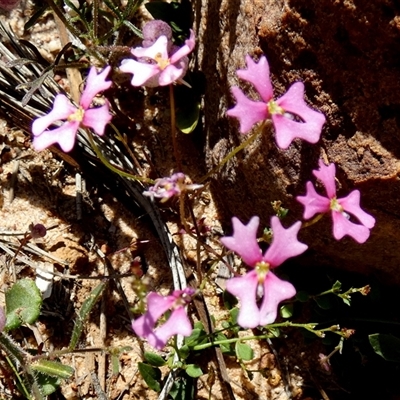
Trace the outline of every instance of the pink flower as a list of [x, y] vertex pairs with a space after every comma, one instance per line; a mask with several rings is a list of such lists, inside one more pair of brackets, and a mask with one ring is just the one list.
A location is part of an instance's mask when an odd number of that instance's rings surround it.
[[275, 128], [276, 134], [276, 142], [281, 149], [287, 149], [291, 143], [296, 138], [300, 138], [311, 143], [317, 143], [320, 137], [322, 128], [325, 122], [325, 116], [321, 113], [310, 108], [304, 100], [304, 84], [301, 82], [294, 83], [284, 95], [275, 101], [273, 99], [273, 89], [269, 74], [269, 66], [266, 57], [262, 56], [257, 65], [248, 54], [246, 57], [247, 70], [238, 70], [237, 75], [242, 79], [252, 84], [256, 89], [261, 97], [262, 101], [253, 101], [247, 98], [238, 87], [233, 87], [232, 92], [237, 102], [236, 106], [232, 109], [228, 110], [227, 115], [238, 118], [240, 122], [240, 130], [243, 135], [251, 129], [253, 125], [260, 121], [271, 118]]
[[[146, 338], [151, 346], [160, 349], [164, 347], [169, 339], [173, 336], [179, 334], [183, 336], [190, 336], [192, 330], [192, 326], [186, 313], [185, 306], [190, 303], [196, 291], [190, 287], [183, 290], [176, 290], [170, 295], [165, 297], [153, 292], [149, 293], [147, 297], [147, 304], [148, 308], [146, 313], [132, 322], [132, 328], [137, 335], [142, 338]], [[167, 321], [159, 327], [155, 328], [156, 323], [159, 318], [169, 310], [171, 310], [171, 314]]]
[[306, 250], [307, 246], [296, 239], [302, 223], [297, 222], [288, 229], [283, 228], [278, 217], [271, 217], [271, 225], [273, 232], [273, 240], [266, 252], [263, 255], [257, 241], [257, 231], [259, 224], [259, 218], [254, 216], [247, 225], [242, 224], [236, 217], [232, 218], [234, 232], [233, 236], [221, 238], [221, 242], [228, 248], [236, 252], [243, 260], [247, 264], [254, 269], [241, 277], [235, 277], [227, 281], [227, 290], [240, 299], [241, 307], [238, 318], [238, 324], [244, 328], [254, 328], [260, 325], [266, 325], [274, 322], [277, 316], [277, 308], [279, 303], [294, 296], [297, 292], [291, 283], [281, 280], [269, 270], [277, 267], [289, 258], [299, 255]]
[[[319, 162], [320, 169], [312, 172], [325, 186], [327, 197], [319, 195], [311, 182], [306, 182], [307, 192], [305, 196], [298, 196], [297, 200], [304, 205], [304, 218], [309, 219], [319, 213], [324, 213], [331, 212], [333, 223], [333, 234], [336, 240], [339, 240], [346, 235], [350, 236], [359, 243], [364, 243], [368, 238], [371, 230], [375, 224], [375, 219], [360, 208], [360, 193], [357, 189], [353, 191], [346, 197], [338, 199], [336, 196], [335, 175], [335, 165], [331, 164], [326, 166], [321, 159]], [[350, 221], [350, 217], [349, 213], [356, 217], [361, 224], [357, 224]]]
[[139, 61], [130, 59], [128, 60], [123, 60], [120, 69], [123, 72], [134, 74], [130, 83], [134, 86], [139, 86], [143, 85], [152, 87], [169, 85], [176, 81], [180, 80], [185, 74], [187, 70], [189, 60], [187, 56], [193, 49], [195, 45], [195, 40], [194, 33], [191, 29], [189, 38], [182, 47], [178, 48], [173, 45], [170, 51], [171, 43], [169, 39], [164, 35], [159, 36], [153, 45], [149, 47], [138, 47], [130, 51]]
[[143, 194], [149, 197], [153, 200], [156, 198], [160, 198], [162, 203], [166, 201], [173, 196], [180, 195], [182, 191], [195, 190], [203, 187], [203, 185], [197, 184], [185, 183], [190, 180], [183, 173], [179, 172], [168, 177], [156, 179], [155, 185], [150, 187], [148, 191], [144, 191]]
[[[76, 108], [64, 94], [58, 94], [55, 98], [53, 108], [48, 114], [35, 120], [32, 125], [33, 143], [35, 150], [40, 151], [56, 143], [58, 143], [64, 152], [69, 152], [73, 148], [77, 131], [80, 126], [85, 127], [92, 128], [97, 135], [104, 135], [105, 127], [112, 118], [109, 112], [109, 105], [107, 101], [103, 106], [95, 108], [90, 108], [91, 103], [96, 95], [110, 87], [113, 82], [105, 80], [111, 68], [108, 66], [98, 75], [94, 66], [91, 68], [88, 75], [85, 89], [82, 93], [78, 108]], [[58, 121], [66, 121], [54, 129], [48, 130], [49, 127]]]

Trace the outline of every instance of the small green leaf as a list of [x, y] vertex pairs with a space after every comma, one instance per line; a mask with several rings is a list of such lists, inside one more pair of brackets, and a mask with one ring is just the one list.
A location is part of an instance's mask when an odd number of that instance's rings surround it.
[[340, 291], [342, 286], [341, 282], [337, 281], [333, 284], [332, 289], [334, 292], [338, 292]]
[[90, 294], [88, 298], [84, 301], [77, 317], [73, 331], [71, 336], [71, 340], [69, 345], [69, 349], [71, 350], [75, 349], [83, 330], [86, 319], [90, 313], [100, 296], [106, 284], [105, 282], [101, 282]]
[[236, 355], [239, 360], [249, 361], [253, 359], [254, 355], [254, 353], [251, 347], [245, 343], [242, 343], [238, 341], [235, 347]]
[[44, 374], [41, 373], [37, 373], [35, 377], [36, 380], [39, 387], [40, 387], [40, 391], [43, 396], [48, 396], [53, 393], [58, 389], [61, 384], [61, 379]]
[[194, 387], [194, 379], [186, 375], [183, 375], [175, 379], [174, 383], [171, 390], [170, 389], [169, 396], [174, 400], [190, 400], [195, 398]]
[[149, 352], [145, 352], [144, 355], [144, 359], [151, 365], [157, 367], [165, 366], [166, 362], [162, 357], [157, 354]]
[[141, 375], [148, 386], [151, 389], [157, 392], [161, 391], [160, 379], [161, 381], [161, 371], [157, 368], [155, 368], [147, 364], [140, 362], [138, 364], [138, 368]]
[[400, 339], [392, 335], [388, 334], [382, 334], [376, 333], [378, 334], [372, 334], [368, 336], [370, 344], [375, 352], [386, 360], [394, 362], [400, 362]]
[[6, 318], [7, 320], [5, 328], [7, 330], [14, 329], [25, 323], [31, 324], [35, 322], [39, 315], [42, 303], [42, 296], [34, 281], [27, 279], [18, 280], [5, 294], [6, 310]]
[[293, 315], [293, 304], [285, 304], [287, 305], [282, 305], [280, 308], [280, 313], [281, 317], [287, 319], [292, 317]]
[[200, 108], [201, 106], [199, 102], [194, 102], [176, 110], [176, 124], [180, 131], [186, 134], [189, 134], [194, 131], [198, 123], [200, 115]]
[[[231, 343], [224, 343], [219, 345], [223, 353], [232, 353], [232, 350]], [[221, 332], [219, 332], [216, 336], [215, 340], [218, 341], [222, 341], [227, 340], [227, 337]]]
[[70, 366], [62, 364], [61, 362], [41, 359], [31, 365], [31, 368], [35, 371], [54, 377], [65, 379], [69, 378], [74, 374], [74, 369]]
[[195, 364], [188, 364], [185, 370], [188, 375], [193, 378], [197, 378], [203, 375], [203, 372], [199, 366]]

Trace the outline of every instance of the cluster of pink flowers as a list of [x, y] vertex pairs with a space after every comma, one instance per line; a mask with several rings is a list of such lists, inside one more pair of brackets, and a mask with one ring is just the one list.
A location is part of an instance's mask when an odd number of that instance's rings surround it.
[[[250, 270], [245, 275], [232, 277], [227, 283], [226, 290], [240, 299], [240, 309], [237, 323], [244, 328], [255, 328], [273, 323], [276, 319], [279, 303], [295, 296], [296, 290], [292, 284], [282, 280], [272, 271], [290, 258], [304, 253], [308, 246], [298, 240], [297, 236], [302, 225], [300, 220], [287, 229], [283, 227], [278, 217], [270, 218], [273, 237], [269, 248], [263, 254], [257, 242], [257, 231], [259, 227], [260, 218], [254, 215], [246, 226], [236, 218], [232, 218], [233, 234], [221, 238], [222, 244], [239, 255]], [[259, 101], [250, 100], [239, 87], [233, 87], [232, 91], [237, 104], [226, 113], [240, 121], [240, 133], [245, 134], [258, 122], [271, 119], [275, 129], [276, 144], [282, 149], [287, 149], [295, 138], [299, 138], [311, 143], [318, 143], [325, 120], [325, 116], [307, 105], [304, 99], [304, 83], [294, 82], [284, 95], [274, 101], [268, 61], [263, 55], [257, 63], [248, 55], [246, 59], [247, 69], [237, 71], [238, 77], [253, 85], [260, 97]], [[103, 135], [112, 118], [107, 99], [101, 107], [93, 106], [94, 98], [113, 84], [107, 78], [112, 67], [107, 66], [99, 74], [93, 66], [89, 72], [78, 106], [74, 106], [64, 94], [57, 95], [52, 110], [46, 115], [35, 120], [32, 125], [33, 145], [36, 150], [42, 150], [56, 143], [66, 152], [72, 149], [79, 128], [90, 128], [98, 135]], [[163, 21], [152, 21], [144, 26], [142, 46], [130, 50], [134, 59], [124, 59], [119, 70], [132, 75], [131, 82], [132, 86], [163, 86], [178, 83], [184, 83], [183, 78], [188, 68], [188, 54], [194, 49], [195, 41], [193, 30], [181, 48], [173, 44], [170, 26]], [[368, 238], [376, 220], [360, 208], [360, 191], [354, 190], [347, 197], [337, 198], [335, 182], [335, 164], [326, 165], [320, 160], [319, 169], [312, 171], [325, 187], [326, 196], [319, 195], [310, 181], [306, 183], [307, 193], [303, 196], [298, 196], [297, 200], [304, 205], [304, 219], [309, 219], [318, 214], [330, 213], [333, 220], [333, 235], [338, 241], [346, 235], [363, 244]], [[148, 340], [151, 346], [162, 349], [171, 337], [176, 335], [189, 336], [193, 328], [185, 309], [197, 292], [193, 289], [187, 288], [183, 290], [177, 290], [165, 297], [153, 292], [147, 295], [147, 312], [132, 322], [132, 328], [137, 335]], [[154, 185], [143, 193], [152, 199], [159, 198], [163, 202], [185, 190], [194, 190], [203, 186], [191, 183], [183, 173], [179, 172], [169, 177], [157, 179]], [[0, 307], [0, 331], [4, 323], [4, 317]], [[163, 323], [157, 322], [169, 313], [169, 317]], [[10, 1], [0, 5], [11, 4], [17, 3]]]
[[[85, 88], [82, 93], [78, 107], [74, 106], [68, 98], [62, 94], [56, 95], [51, 112], [44, 116], [36, 119], [32, 124], [33, 146], [39, 152], [57, 143], [65, 153], [71, 151], [74, 145], [78, 128], [91, 128], [98, 135], [103, 135], [107, 124], [111, 121], [112, 117], [109, 111], [109, 104], [107, 99], [102, 107], [91, 107], [94, 98], [100, 93], [110, 88], [112, 82], [106, 80], [112, 67], [108, 66], [98, 75], [94, 66], [90, 69]], [[187, 55], [193, 50], [195, 43], [194, 31], [190, 30], [190, 37], [181, 48], [172, 44], [172, 31], [168, 24], [162, 21], [150, 21], [143, 29], [144, 38], [143, 46], [130, 50], [137, 60], [129, 59], [123, 60], [120, 67], [121, 72], [133, 74], [131, 82], [132, 86], [163, 86], [172, 84], [181, 81], [187, 70], [189, 61]], [[53, 125], [58, 126], [53, 129], [47, 129]]]

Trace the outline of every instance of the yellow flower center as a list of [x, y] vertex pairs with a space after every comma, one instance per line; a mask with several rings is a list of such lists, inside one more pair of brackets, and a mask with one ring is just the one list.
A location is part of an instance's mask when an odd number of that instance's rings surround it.
[[67, 120], [71, 122], [82, 122], [83, 120], [84, 115], [85, 111], [82, 107], [79, 107], [76, 111], [68, 116]]
[[343, 208], [339, 203], [336, 197], [335, 197], [331, 199], [330, 204], [330, 210], [338, 212], [343, 213], [344, 209]]
[[263, 284], [268, 273], [270, 268], [270, 264], [264, 261], [260, 261], [262, 262], [257, 263], [255, 269], [257, 273], [258, 281], [259, 285], [261, 285]]
[[285, 110], [277, 104], [274, 100], [270, 100], [267, 104], [267, 108], [270, 115], [278, 114], [283, 115], [285, 114]]
[[157, 63], [160, 69], [163, 70], [169, 65], [170, 65], [170, 61], [171, 60], [162, 58], [162, 57], [161, 53], [157, 53], [154, 58], [154, 59]]

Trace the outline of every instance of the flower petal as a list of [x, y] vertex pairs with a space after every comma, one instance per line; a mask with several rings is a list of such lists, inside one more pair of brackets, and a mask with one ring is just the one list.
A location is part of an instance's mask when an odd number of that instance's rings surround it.
[[183, 336], [190, 336], [193, 328], [185, 310], [183, 307], [179, 307], [171, 313], [169, 318], [163, 325], [159, 327], [155, 330], [154, 335], [149, 336], [148, 339], [149, 344], [158, 349], [160, 349], [164, 347], [169, 339], [173, 336], [179, 334]]
[[270, 78], [270, 71], [268, 62], [265, 56], [261, 57], [257, 64], [248, 54], [246, 57], [247, 70], [237, 70], [237, 74], [240, 78], [249, 82], [255, 87], [264, 102], [267, 103], [273, 98], [273, 91], [272, 84]]
[[[273, 115], [274, 124], [279, 124], [276, 126], [277, 141], [280, 134], [284, 135], [282, 141], [286, 144], [289, 136], [288, 129], [289, 128], [293, 129], [292, 134], [293, 138], [300, 138], [314, 144], [319, 140], [323, 126], [326, 120], [325, 116], [320, 112], [314, 110], [307, 105], [304, 99], [304, 86], [303, 82], [295, 82], [288, 90], [285, 94], [276, 101], [276, 104], [284, 109], [284, 110], [300, 117], [305, 122], [295, 122], [281, 115]], [[281, 148], [287, 148], [287, 146]]]
[[40, 135], [51, 125], [57, 121], [64, 120], [66, 119], [78, 109], [72, 105], [70, 101], [66, 96], [62, 94], [58, 94], [54, 99], [53, 108], [48, 114], [34, 120], [32, 126], [32, 132], [34, 136]]
[[39, 135], [34, 137], [32, 143], [33, 146], [36, 151], [41, 151], [47, 148], [56, 143], [59, 144], [61, 149], [65, 152], [71, 151], [74, 146], [77, 131], [79, 127], [79, 122], [75, 121], [67, 121], [61, 126], [55, 129], [45, 131]]
[[319, 160], [319, 170], [313, 170], [314, 176], [322, 182], [326, 189], [327, 194], [330, 199], [336, 197], [335, 172], [336, 174], [335, 168], [335, 164], [331, 163], [327, 167], [322, 160]]
[[307, 192], [305, 196], [297, 196], [296, 200], [303, 204], [305, 208], [303, 215], [304, 219], [310, 219], [315, 215], [321, 213], [327, 213], [330, 209], [330, 199], [327, 198], [320, 195], [316, 192], [314, 186], [310, 181], [306, 183]]
[[168, 52], [168, 38], [162, 34], [151, 47], [138, 47], [131, 50], [131, 52], [134, 56], [138, 58], [142, 58], [146, 57], [156, 61], [159, 58], [166, 60], [169, 59]]
[[240, 132], [243, 134], [247, 133], [252, 127], [257, 122], [265, 120], [269, 115], [267, 108], [267, 105], [263, 102], [256, 102], [248, 99], [238, 87], [232, 87], [231, 89], [232, 93], [236, 99], [237, 103], [235, 107], [227, 111], [227, 115], [231, 117], [235, 117], [239, 119], [240, 125]]
[[227, 291], [240, 299], [240, 309], [237, 322], [242, 328], [254, 328], [260, 325], [260, 312], [257, 303], [257, 295], [258, 277], [256, 271], [252, 270], [245, 275], [240, 277], [235, 277], [228, 280], [226, 286]]
[[96, 108], [89, 109], [85, 111], [82, 123], [84, 126], [92, 128], [99, 136], [103, 135], [105, 130], [106, 125], [111, 121], [112, 117], [109, 111], [109, 105], [107, 101], [106, 104], [100, 107]]
[[141, 86], [147, 82], [148, 80], [161, 72], [160, 67], [156, 64], [152, 64], [140, 62], [131, 59], [127, 60], [123, 60], [121, 64], [120, 69], [122, 72], [134, 74], [131, 81], [131, 86]]
[[257, 240], [257, 232], [259, 224], [259, 217], [253, 216], [247, 225], [242, 224], [238, 218], [234, 217], [232, 218], [233, 230], [233, 235], [223, 237], [220, 239], [223, 245], [229, 249], [236, 252], [243, 260], [249, 266], [253, 267], [262, 260], [262, 255]]
[[273, 240], [262, 259], [269, 264], [271, 268], [277, 267], [289, 258], [302, 254], [308, 247], [307, 245], [302, 243], [297, 240], [297, 235], [301, 227], [301, 222], [298, 221], [286, 230], [282, 225], [278, 217], [274, 216], [271, 219], [271, 225], [273, 233]]
[[112, 67], [108, 66], [98, 75], [95, 67], [91, 67], [91, 68], [87, 77], [85, 89], [83, 90], [80, 101], [80, 104], [84, 110], [88, 109], [94, 97], [101, 92], [108, 89], [112, 83], [111, 81], [105, 81]]
[[375, 218], [361, 209], [360, 204], [360, 192], [357, 190], [353, 190], [349, 195], [344, 198], [338, 199], [338, 203], [342, 206], [344, 210], [352, 214], [365, 226], [370, 229], [374, 227], [375, 223]]
[[161, 71], [159, 77], [158, 82], [160, 86], [165, 86], [171, 84], [181, 78], [184, 74], [186, 70], [187, 69], [183, 66], [178, 67], [178, 66], [170, 64], [165, 69]]
[[185, 40], [185, 45], [184, 45], [180, 48], [175, 53], [171, 55], [170, 60], [171, 64], [174, 64], [190, 53], [194, 48], [195, 44], [195, 36], [193, 30], [190, 30], [190, 35], [189, 39]]
[[370, 234], [370, 230], [363, 225], [356, 224], [347, 219], [341, 212], [333, 211], [332, 210], [333, 228], [333, 234], [336, 240], [340, 240], [346, 235], [350, 236], [360, 244], [364, 243], [368, 238]]
[[267, 325], [272, 323], [276, 320], [277, 316], [278, 307], [279, 303], [285, 300], [292, 298], [296, 293], [294, 286], [290, 283], [286, 281], [279, 279], [276, 275], [269, 271], [264, 282], [263, 287], [264, 291], [260, 309], [260, 318], [259, 325]]

